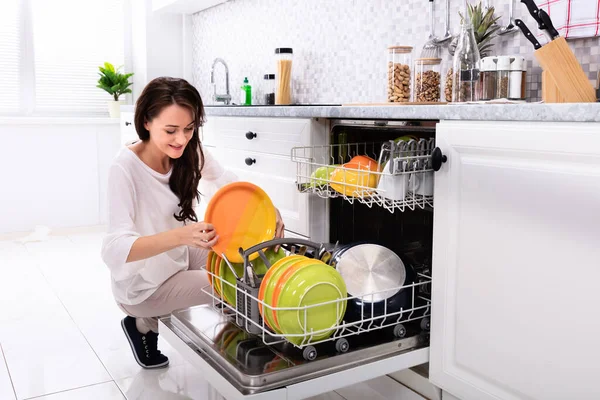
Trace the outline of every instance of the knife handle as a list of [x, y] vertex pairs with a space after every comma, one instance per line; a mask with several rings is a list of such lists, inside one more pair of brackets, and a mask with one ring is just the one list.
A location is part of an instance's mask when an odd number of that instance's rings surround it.
[[552, 40], [560, 36], [559, 32], [556, 30], [550, 17], [545, 10], [542, 9], [537, 11], [540, 18], [543, 22], [545, 26], [546, 31], [550, 34]]
[[521, 30], [524, 35], [534, 46], [535, 50], [537, 50], [541, 48], [540, 44], [525, 24], [521, 19], [515, 19], [515, 23], [520, 30]]
[[534, 0], [519, 0], [521, 1], [521, 3], [525, 4], [529, 12], [538, 24], [539, 29], [544, 29], [545, 27], [544, 23], [541, 19], [539, 15], [539, 10]]

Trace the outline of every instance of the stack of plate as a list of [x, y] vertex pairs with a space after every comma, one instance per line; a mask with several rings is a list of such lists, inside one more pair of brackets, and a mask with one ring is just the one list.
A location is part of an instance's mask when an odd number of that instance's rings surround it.
[[259, 302], [259, 310], [266, 325], [276, 333], [282, 334], [291, 342], [297, 345], [301, 345], [325, 339], [332, 335], [342, 319], [346, 310], [347, 289], [343, 278], [335, 269], [319, 260], [313, 259], [298, 255], [291, 255], [277, 261], [266, 273], [261, 283], [258, 298], [264, 305]]
[[[239, 252], [240, 248], [247, 249], [258, 244], [274, 239], [276, 231], [276, 210], [270, 198], [260, 187], [248, 182], [235, 182], [221, 188], [211, 199], [207, 207], [204, 220], [213, 225], [219, 237], [218, 241], [213, 247], [207, 258], [206, 269], [216, 276], [214, 280], [209, 274], [209, 280], [216, 294], [234, 307], [236, 302], [236, 276], [243, 277], [243, 259]], [[257, 252], [248, 257], [253, 263], [256, 274], [260, 275], [266, 273], [267, 268]], [[285, 256], [284, 252], [275, 253], [270, 250], [265, 253], [271, 264]], [[224, 255], [230, 263], [231, 268], [223, 258]]]
[[[235, 307], [236, 305], [236, 275], [241, 278], [244, 274], [243, 263], [231, 263], [231, 268], [222, 257], [218, 256], [215, 252], [211, 251], [207, 256], [206, 270], [215, 275], [214, 279], [209, 273], [209, 281], [214, 290], [214, 293], [225, 300], [226, 302]], [[282, 248], [277, 252], [271, 249], [267, 249], [264, 253], [271, 266], [281, 259], [285, 257], [285, 253]], [[251, 262], [254, 271], [256, 275], [263, 275], [267, 273], [268, 267], [260, 257]], [[235, 275], [231, 269], [235, 270]]]

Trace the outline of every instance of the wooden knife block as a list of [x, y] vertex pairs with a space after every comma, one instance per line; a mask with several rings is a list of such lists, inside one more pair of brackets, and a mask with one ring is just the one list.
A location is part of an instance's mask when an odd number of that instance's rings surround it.
[[[542, 81], [542, 97], [545, 102], [566, 102], [570, 103], [593, 102], [597, 102], [595, 90], [572, 51], [568, 45], [564, 37], [560, 37], [539, 48], [534, 53], [543, 70]], [[546, 98], [543, 97], [545, 92]]]
[[552, 77], [548, 71], [542, 71], [542, 99], [544, 103], [562, 103], [566, 102], [564, 98], [561, 94]]

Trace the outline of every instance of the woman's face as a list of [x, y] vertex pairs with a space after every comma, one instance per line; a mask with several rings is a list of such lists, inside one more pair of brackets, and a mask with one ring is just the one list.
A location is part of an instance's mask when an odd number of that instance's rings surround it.
[[194, 119], [190, 110], [176, 104], [172, 104], [161, 111], [158, 116], [151, 121], [145, 123], [145, 127], [150, 133], [150, 141], [155, 147], [166, 155], [173, 159], [181, 157], [186, 146], [192, 137], [194, 130]]

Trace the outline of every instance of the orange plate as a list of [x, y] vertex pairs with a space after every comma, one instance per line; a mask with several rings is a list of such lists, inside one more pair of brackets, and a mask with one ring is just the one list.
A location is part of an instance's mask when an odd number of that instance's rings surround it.
[[[248, 182], [235, 182], [221, 188], [210, 200], [205, 213], [205, 221], [213, 225], [219, 237], [217, 244], [213, 247], [213, 251], [219, 255], [225, 254], [229, 261], [235, 263], [242, 263], [243, 259], [239, 253], [239, 248], [247, 249], [260, 243], [274, 239], [276, 231], [276, 213], [275, 208], [270, 198], [260, 187]], [[248, 259], [253, 260], [258, 257], [258, 253], [254, 253]]]

